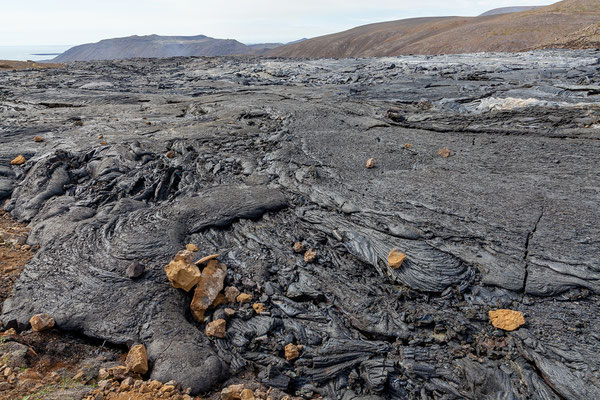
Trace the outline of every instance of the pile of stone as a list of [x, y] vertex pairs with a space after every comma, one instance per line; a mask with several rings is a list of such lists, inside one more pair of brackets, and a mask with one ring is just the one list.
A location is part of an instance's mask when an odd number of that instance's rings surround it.
[[[194, 288], [194, 295], [190, 305], [191, 313], [194, 319], [199, 323], [204, 323], [206, 311], [210, 308], [219, 306], [224, 304], [237, 302], [242, 304], [251, 302], [253, 295], [242, 293], [235, 287], [224, 288], [225, 279], [227, 275], [227, 266], [218, 261], [219, 254], [210, 255], [194, 262], [194, 254], [198, 251], [198, 247], [193, 244], [188, 244], [185, 250], [179, 251], [174, 258], [165, 268], [167, 277], [174, 287], [189, 292]], [[206, 334], [210, 337], [225, 338], [227, 320], [220, 318], [206, 324]], [[264, 305], [256, 302], [253, 307], [258, 314], [264, 312]], [[224, 312], [229, 318], [235, 314], [235, 310], [227, 307]]]
[[[144, 381], [142, 376], [146, 374], [149, 369], [146, 349], [144, 345], [136, 345], [131, 348], [126, 357], [125, 365], [115, 366], [107, 369], [103, 368], [100, 369], [96, 378], [97, 384], [97, 388], [84, 399], [87, 400], [135, 399], [140, 400], [160, 399], [173, 400], [190, 400], [194, 398], [189, 395], [190, 389], [185, 390], [177, 383], [173, 381], [164, 384], [156, 380]], [[78, 380], [84, 379], [85, 376], [84, 371], [80, 371], [73, 379]]]
[[301, 400], [301, 397], [294, 397], [287, 395], [276, 389], [271, 388], [267, 390], [262, 386], [256, 387], [258, 385], [252, 384], [248, 385], [240, 384], [233, 384], [235, 385], [230, 385], [221, 390], [220, 394], [221, 396], [221, 400]]
[[156, 399], [171, 400], [191, 400], [196, 398], [189, 395], [189, 391], [182, 391], [181, 387], [174, 381], [168, 382], [164, 384], [155, 380], [148, 381], [138, 380], [129, 377], [122, 380], [111, 378], [99, 381], [97, 388], [83, 400], [119, 400], [123, 399], [134, 400], [152, 400]]

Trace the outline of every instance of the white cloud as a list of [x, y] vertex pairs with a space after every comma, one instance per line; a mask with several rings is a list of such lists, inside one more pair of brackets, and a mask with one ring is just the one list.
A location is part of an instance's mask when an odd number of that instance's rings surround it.
[[[514, 5], [515, 0], [420, 0], [416, 2], [412, 0], [305, 0], [297, 2], [287, 2], [267, 0], [148, 0], [144, 1], [110, 0], [97, 1], [81, 0], [24, 0], [17, 2], [3, 0], [0, 17], [0, 45], [78, 44], [109, 38], [136, 34], [187, 35], [203, 34], [221, 38], [233, 38], [246, 42], [277, 41], [287, 41], [335, 32], [366, 23], [421, 16], [450, 15], [476, 15], [493, 8]], [[522, 5], [547, 5], [549, 0], [521, 0]]]

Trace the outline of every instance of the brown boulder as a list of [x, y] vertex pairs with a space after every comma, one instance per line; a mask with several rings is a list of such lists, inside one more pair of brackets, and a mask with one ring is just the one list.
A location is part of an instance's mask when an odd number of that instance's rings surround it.
[[225, 295], [229, 302], [231, 303], [235, 302], [240, 293], [239, 289], [233, 286], [228, 286], [230, 287], [225, 288]]
[[223, 319], [218, 319], [207, 324], [206, 329], [206, 335], [210, 337], [225, 338], [226, 334], [226, 321]]
[[250, 303], [253, 297], [251, 294], [243, 293], [242, 293], [236, 297], [237, 302], [244, 304], [246, 303]]
[[26, 163], [27, 159], [22, 155], [19, 155], [10, 162], [11, 165], [21, 165], [25, 163]]
[[126, 364], [130, 371], [142, 375], [148, 372], [148, 362], [146, 349], [144, 345], [136, 345], [131, 348], [127, 356], [126, 360]]
[[447, 158], [450, 157], [451, 153], [451, 152], [448, 148], [444, 147], [443, 148], [439, 150], [438, 155], [443, 158]]
[[181, 259], [179, 261], [173, 260], [165, 267], [165, 271], [169, 280], [175, 288], [179, 288], [185, 290], [186, 292], [190, 290], [198, 283], [201, 278], [201, 274], [198, 267]]
[[195, 244], [191, 244], [191, 243], [186, 245], [186, 250], [191, 252], [194, 253], [198, 251], [199, 251], [199, 249]]
[[300, 254], [300, 253], [304, 252], [304, 245], [300, 242], [296, 242], [293, 247], [294, 252]]
[[242, 400], [254, 400], [255, 398], [254, 393], [252, 390], [248, 389], [243, 389], [240, 395], [241, 399]]
[[523, 313], [516, 311], [504, 309], [496, 310], [489, 311], [489, 317], [491, 322], [494, 327], [507, 331], [513, 331], [524, 325], [525, 321]]
[[244, 389], [244, 385], [240, 384], [236, 385], [232, 385], [228, 387], [223, 389], [221, 392], [221, 400], [240, 400], [241, 398], [241, 393]]
[[264, 312], [265, 308], [263, 303], [254, 303], [253, 306], [253, 308], [257, 314], [262, 314], [260, 313]]
[[203, 322], [205, 312], [213, 303], [222, 289], [223, 291], [224, 282], [227, 272], [227, 268], [224, 264], [220, 263], [215, 260], [210, 260], [202, 273], [194, 294], [191, 304], [191, 311], [195, 320], [199, 322]]
[[30, 321], [29, 321], [34, 331], [39, 332], [45, 331], [51, 329], [55, 326], [55, 321], [50, 315], [46, 314], [38, 314], [31, 317]]
[[405, 254], [401, 252], [396, 249], [392, 249], [394, 250], [391, 250], [388, 256], [388, 264], [391, 268], [395, 269], [399, 269], [402, 265], [404, 261], [406, 258], [406, 254]]
[[34, 142], [43, 142], [45, 139], [43, 137], [39, 136], [35, 136], [33, 139]]
[[310, 249], [306, 251], [306, 252], [304, 255], [304, 260], [306, 263], [310, 263], [314, 262], [317, 256], [316, 250]]
[[291, 343], [287, 345], [284, 348], [286, 360], [290, 361], [294, 360], [298, 358], [300, 354], [300, 350], [303, 348], [300, 346], [295, 345]]

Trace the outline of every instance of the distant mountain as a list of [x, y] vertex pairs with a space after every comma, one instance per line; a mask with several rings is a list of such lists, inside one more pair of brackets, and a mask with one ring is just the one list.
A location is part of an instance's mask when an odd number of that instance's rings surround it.
[[599, 47], [598, 40], [598, 32], [600, 28], [600, 0], [565, 0], [552, 5], [514, 13], [506, 13], [475, 17], [441, 17], [408, 19], [361, 26], [344, 32], [318, 37], [294, 44], [283, 46], [266, 53], [271, 56], [309, 58], [330, 57], [335, 58], [352, 57], [393, 56], [408, 54], [441, 54], [508, 51], [515, 52], [548, 47], [591, 48]]
[[540, 8], [543, 6], [518, 6], [514, 7], [509, 7], [497, 8], [486, 12], [480, 15], [481, 16], [487, 16], [513, 13], [526, 11], [538, 8]]
[[61, 62], [140, 58], [154, 58], [184, 56], [213, 56], [247, 54], [261, 54], [283, 45], [279, 43], [259, 44], [248, 46], [236, 40], [228, 39], [215, 39], [203, 35], [193, 36], [166, 36], [150, 35], [148, 36], [134, 36], [103, 40], [99, 42], [81, 45], [71, 48], [54, 59], [53, 62]]

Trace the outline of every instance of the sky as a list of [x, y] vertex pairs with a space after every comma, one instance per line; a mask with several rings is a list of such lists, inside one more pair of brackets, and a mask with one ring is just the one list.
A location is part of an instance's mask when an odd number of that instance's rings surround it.
[[15, 1], [0, 0], [0, 46], [55, 45], [74, 45], [93, 42], [108, 38], [150, 34], [169, 35], [194, 35], [203, 34], [211, 37], [236, 39], [244, 43], [285, 42], [337, 32], [365, 24], [414, 17], [451, 15], [474, 16], [491, 9], [506, 6], [545, 5], [555, 1], [551, 0], [305, 0], [298, 1], [270, 0], [150, 0], [143, 1], [115, 0], [26, 0]]

